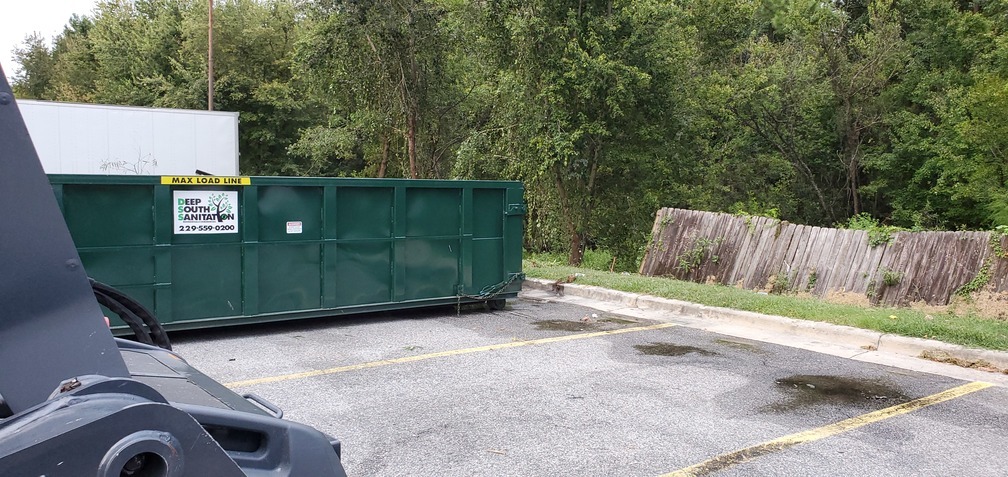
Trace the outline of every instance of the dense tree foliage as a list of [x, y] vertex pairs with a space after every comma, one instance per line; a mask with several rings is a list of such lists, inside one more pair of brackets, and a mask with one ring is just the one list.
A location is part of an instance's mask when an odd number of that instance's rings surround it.
[[[566, 250], [575, 264], [587, 246], [613, 251], [622, 268], [633, 267], [644, 244], [654, 210], [663, 205], [774, 216], [824, 226], [866, 214], [893, 226], [929, 228], [987, 228], [1008, 223], [1008, 0], [869, 0], [824, 2], [816, 0], [480, 0], [217, 0], [215, 14], [215, 109], [239, 111], [243, 173], [380, 177], [512, 179], [525, 181], [529, 206], [526, 246], [541, 250]], [[189, 108], [206, 108], [207, 3], [203, 0], [112, 0], [99, 2], [90, 16], [73, 17], [52, 44], [33, 34], [16, 50], [15, 92], [25, 98]]]

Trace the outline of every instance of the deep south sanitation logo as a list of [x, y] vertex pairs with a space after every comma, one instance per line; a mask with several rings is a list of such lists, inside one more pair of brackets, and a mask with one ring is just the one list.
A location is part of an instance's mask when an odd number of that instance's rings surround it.
[[178, 234], [201, 233], [233, 233], [237, 231], [237, 218], [236, 211], [237, 191], [204, 191], [190, 190], [188, 191], [174, 191], [175, 214], [174, 221], [174, 232]]
[[231, 220], [235, 218], [230, 201], [224, 192], [216, 194], [210, 194], [206, 201], [201, 198], [194, 198], [178, 199], [177, 202], [179, 215], [178, 220], [182, 221], [201, 222], [223, 222], [226, 220]]

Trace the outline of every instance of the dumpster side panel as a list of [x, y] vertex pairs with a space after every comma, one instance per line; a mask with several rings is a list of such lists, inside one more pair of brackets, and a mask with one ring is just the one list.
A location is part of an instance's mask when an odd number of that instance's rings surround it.
[[134, 287], [153, 287], [155, 283], [155, 257], [153, 253], [153, 247], [123, 247], [119, 248], [106, 248], [98, 250], [84, 250], [80, 254], [89, 276], [114, 287], [124, 289]]
[[322, 308], [321, 299], [321, 278], [320, 267], [321, 245], [317, 243], [295, 244], [281, 243], [277, 244], [260, 244], [258, 248], [260, 270], [258, 277], [259, 313], [311, 310]]
[[333, 186], [337, 192], [336, 209], [334, 215], [331, 210], [327, 217], [336, 223], [336, 238], [343, 240], [375, 239], [392, 237], [393, 231], [393, 211], [394, 187], [341, 187]]
[[117, 185], [95, 184], [66, 188], [63, 192], [63, 210], [75, 244], [78, 248], [91, 247], [108, 247], [152, 244], [154, 235], [152, 215], [153, 205], [153, 192], [151, 187], [142, 185]]
[[[112, 185], [100, 183], [62, 187], [57, 196], [82, 261], [91, 277], [123, 290], [136, 300], [151, 309], [155, 308], [156, 265], [153, 242], [153, 208], [154, 200], [152, 188], [146, 185]], [[125, 326], [114, 314], [103, 308], [105, 315], [111, 317], [113, 326]]]
[[330, 185], [336, 198], [335, 208], [327, 209], [326, 221], [335, 224], [333, 233], [335, 252], [333, 269], [324, 271], [334, 279], [326, 281], [332, 283], [337, 307], [393, 303], [393, 290], [394, 271], [393, 267], [395, 214], [394, 207], [396, 192], [394, 187], [366, 187]]
[[397, 257], [397, 264], [404, 269], [405, 292], [402, 297], [404, 301], [456, 296], [457, 292], [459, 271], [458, 262], [460, 243], [458, 239], [418, 239], [403, 240], [399, 244], [400, 256]]
[[[524, 208], [521, 185], [513, 182], [437, 181], [389, 179], [254, 178], [243, 185], [182, 185], [144, 176], [50, 176], [53, 188], [89, 275], [126, 291], [153, 310], [170, 330], [291, 319], [295, 318], [514, 297], [520, 289], [521, 251]], [[185, 208], [191, 198], [203, 198], [203, 204], [225, 192], [232, 211], [237, 211], [237, 222], [212, 222], [213, 229], [180, 229], [180, 207]]]
[[406, 193], [406, 228], [405, 233], [407, 237], [458, 236], [460, 232], [460, 213], [461, 191], [456, 188], [437, 189], [433, 188], [407, 188]]
[[392, 292], [392, 241], [387, 239], [379, 241], [342, 243], [337, 246], [335, 269], [329, 272], [336, 274], [336, 288], [337, 306], [351, 306], [389, 303], [393, 301]]
[[501, 282], [505, 278], [504, 259], [502, 252], [505, 216], [504, 212], [505, 204], [505, 189], [474, 189], [473, 194], [473, 233], [472, 262], [480, 265], [473, 268], [472, 281], [469, 288], [469, 293], [473, 294], [478, 293], [485, 288]]
[[478, 238], [502, 238], [504, 226], [504, 207], [505, 189], [474, 189], [473, 194], [473, 237]]
[[[517, 183], [506, 189], [506, 202], [504, 232], [504, 242], [500, 251], [503, 257], [506, 275], [521, 274], [522, 266], [523, 225], [526, 208], [523, 195], [524, 189]], [[521, 288], [521, 280], [514, 280], [507, 290], [512, 293], [517, 293]]]
[[258, 313], [312, 310], [322, 308], [322, 269], [323, 189], [319, 187], [274, 186], [257, 187], [258, 257], [258, 270], [257, 283], [246, 282], [246, 286], [257, 286]]
[[322, 187], [273, 186], [259, 186], [258, 191], [258, 242], [286, 242], [316, 240], [322, 239]]
[[201, 244], [173, 247], [172, 254], [171, 294], [172, 298], [172, 314], [168, 317], [157, 316], [164, 323], [173, 323], [205, 318], [239, 316], [243, 314], [242, 305], [242, 247], [238, 244]]

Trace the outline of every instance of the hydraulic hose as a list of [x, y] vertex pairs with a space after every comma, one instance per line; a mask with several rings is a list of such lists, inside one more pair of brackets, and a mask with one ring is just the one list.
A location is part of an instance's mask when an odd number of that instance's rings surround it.
[[[108, 285], [89, 278], [91, 284], [96, 296], [103, 295], [116, 304], [120, 308], [124, 310], [125, 314], [117, 311], [107, 304], [105, 306], [118, 315], [134, 331], [139, 341], [155, 345], [164, 349], [171, 350], [171, 344], [166, 332], [155, 316], [144, 306], [120, 291]], [[136, 320], [133, 324], [126, 320]], [[139, 326], [139, 333], [134, 325]]]
[[95, 296], [99, 304], [104, 306], [114, 313], [132, 330], [137, 341], [146, 344], [153, 345], [153, 341], [149, 333], [140, 319], [121, 304], [101, 291], [93, 290]]

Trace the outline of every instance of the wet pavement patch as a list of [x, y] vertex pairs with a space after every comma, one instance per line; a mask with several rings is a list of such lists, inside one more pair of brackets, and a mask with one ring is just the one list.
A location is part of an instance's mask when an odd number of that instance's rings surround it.
[[641, 323], [635, 320], [625, 319], [612, 317], [602, 318], [603, 319], [597, 320], [600, 322], [611, 323], [613, 324], [628, 325], [638, 324]]
[[633, 347], [645, 355], [674, 356], [681, 356], [692, 353], [707, 356], [718, 354], [698, 347], [683, 345], [678, 345], [671, 343], [660, 342], [656, 343], [655, 342], [645, 345], [636, 345]]
[[889, 406], [906, 402], [912, 400], [906, 394], [888, 384], [882, 382], [864, 379], [833, 376], [809, 375], [798, 375], [785, 378], [775, 380], [775, 384], [786, 392], [790, 398], [785, 402], [768, 406], [767, 410], [778, 411], [787, 411], [819, 404], [838, 404], [879, 403]]
[[754, 344], [745, 342], [723, 339], [716, 339], [715, 343], [728, 347], [738, 349], [759, 353], [764, 351], [758, 346]]
[[566, 331], [570, 332], [589, 331], [597, 330], [598, 328], [594, 322], [572, 321], [566, 320], [545, 320], [531, 323], [531, 324], [535, 325], [537, 330], [558, 331]]

